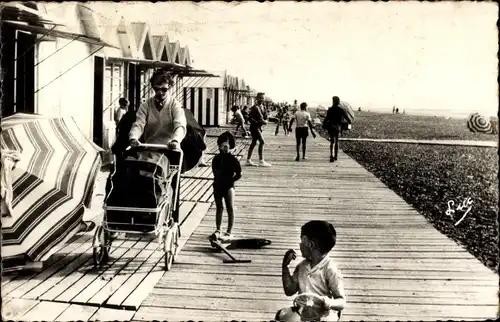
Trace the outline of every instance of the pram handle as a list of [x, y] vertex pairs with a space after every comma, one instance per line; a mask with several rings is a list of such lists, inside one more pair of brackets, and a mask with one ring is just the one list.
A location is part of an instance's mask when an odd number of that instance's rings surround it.
[[129, 146], [126, 148], [126, 152], [127, 151], [134, 148], [141, 148], [157, 150], [165, 150], [177, 152], [182, 152], [182, 150], [180, 149], [171, 149], [168, 145], [160, 144], [141, 143], [136, 147]]

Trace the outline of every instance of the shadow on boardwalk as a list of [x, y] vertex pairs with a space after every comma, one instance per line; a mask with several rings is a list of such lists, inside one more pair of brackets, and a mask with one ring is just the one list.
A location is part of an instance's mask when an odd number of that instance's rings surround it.
[[[323, 219], [332, 222], [337, 229], [338, 239], [333, 255], [345, 278], [348, 305], [343, 316], [343, 320], [390, 320], [483, 319], [496, 317], [498, 277], [462, 248], [437, 231], [415, 210], [360, 165], [341, 152], [337, 163], [328, 163], [328, 142], [322, 138], [309, 139], [308, 160], [295, 163], [295, 137], [273, 136], [269, 127], [265, 131], [266, 143], [265, 158], [274, 165], [270, 168], [244, 167], [243, 177], [236, 187], [236, 221], [234, 234], [240, 237], [263, 237], [273, 240], [272, 246], [258, 250], [234, 251], [238, 256], [252, 259], [252, 264], [222, 264], [223, 255], [211, 251], [207, 238], [213, 231], [215, 210], [212, 206], [180, 252], [173, 270], [164, 275], [134, 316], [134, 320], [187, 319], [217, 320], [224, 319], [271, 320], [278, 309], [292, 303], [283, 293], [281, 283], [281, 259], [288, 247], [298, 249], [301, 225], [310, 219]], [[240, 151], [244, 161], [246, 151]]]

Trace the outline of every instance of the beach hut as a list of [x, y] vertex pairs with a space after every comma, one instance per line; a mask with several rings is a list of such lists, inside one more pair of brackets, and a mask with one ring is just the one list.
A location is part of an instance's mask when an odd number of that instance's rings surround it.
[[12, 2], [2, 4], [1, 16], [2, 58], [3, 79], [2, 84], [2, 117], [22, 113], [73, 117], [79, 128], [86, 137], [102, 143], [102, 137], [95, 126], [102, 118], [102, 110], [98, 116], [95, 110], [95, 93], [102, 90], [103, 83], [96, 83], [95, 74], [99, 59], [103, 59], [105, 47], [119, 47], [103, 39], [99, 30], [88, 18], [89, 12], [83, 4], [74, 2], [65, 3], [37, 2], [25, 2], [21, 3]]
[[183, 107], [190, 110], [193, 114], [198, 123], [202, 126], [219, 126], [227, 123], [228, 112], [227, 103], [227, 92], [225, 86], [226, 73], [222, 71], [199, 73], [193, 76], [183, 77], [182, 81], [183, 93], [182, 97]]

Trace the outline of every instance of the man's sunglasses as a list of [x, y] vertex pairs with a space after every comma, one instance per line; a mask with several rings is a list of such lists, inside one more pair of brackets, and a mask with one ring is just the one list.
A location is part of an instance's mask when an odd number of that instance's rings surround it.
[[166, 92], [170, 89], [166, 87], [164, 87], [154, 86], [153, 88], [156, 92], [160, 91], [165, 93]]

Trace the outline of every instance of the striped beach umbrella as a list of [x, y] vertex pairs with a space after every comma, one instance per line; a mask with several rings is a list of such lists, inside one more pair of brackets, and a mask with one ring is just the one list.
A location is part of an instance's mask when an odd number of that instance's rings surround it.
[[10, 173], [12, 185], [12, 211], [9, 216], [2, 217], [2, 238], [1, 253], [4, 270], [22, 269], [28, 262], [42, 262], [46, 260], [72, 236], [79, 231], [85, 208], [90, 206], [95, 181], [101, 165], [100, 148], [87, 139], [81, 132], [72, 118], [54, 118], [35, 115], [18, 114], [2, 119], [1, 149], [19, 152], [20, 157], [14, 168]]
[[491, 122], [485, 117], [479, 114], [479, 113], [475, 113], [470, 115], [467, 121], [467, 126], [471, 132], [493, 134], [494, 132]]
[[340, 101], [339, 105], [346, 113], [349, 119], [349, 122], [353, 122], [355, 115], [354, 111], [349, 103], [348, 103], [344, 101]]

